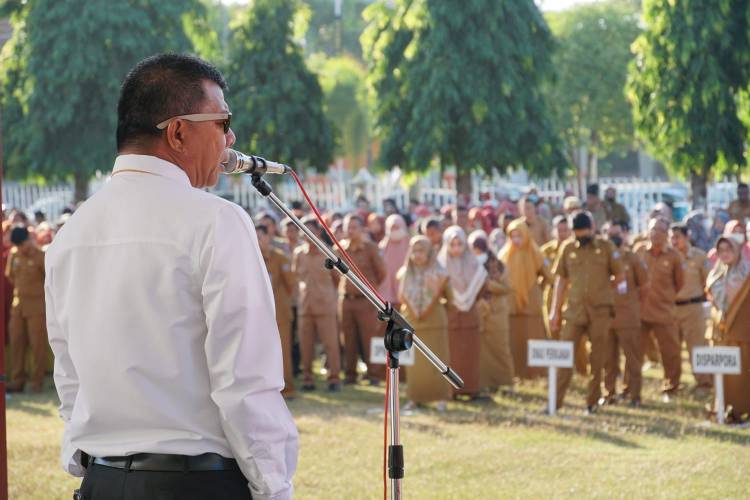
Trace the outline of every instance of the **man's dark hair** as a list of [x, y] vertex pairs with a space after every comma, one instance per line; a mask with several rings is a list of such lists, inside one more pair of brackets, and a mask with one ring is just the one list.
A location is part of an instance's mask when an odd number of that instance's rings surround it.
[[148, 57], [137, 64], [127, 75], [122, 85], [118, 103], [117, 138], [118, 151], [125, 147], [145, 138], [157, 137], [163, 132], [155, 128], [157, 124], [171, 117], [199, 112], [198, 108], [205, 98], [203, 80], [212, 81], [224, 90], [228, 89], [227, 84], [220, 72], [211, 64], [197, 57], [185, 54], [164, 53]]
[[571, 217], [571, 224], [573, 230], [590, 229], [593, 227], [591, 215], [586, 211], [579, 211]]
[[748, 189], [749, 187], [747, 183], [741, 182], [739, 183], [738, 183], [737, 187], [738, 191], [740, 189]]
[[586, 193], [591, 195], [598, 196], [599, 196], [599, 186], [596, 182], [587, 186]]
[[260, 224], [256, 224], [255, 227], [256, 232], [258, 232], [262, 233], [266, 235], [268, 234], [268, 230], [267, 226]]
[[343, 223], [347, 223], [350, 221], [355, 221], [359, 223], [359, 225], [364, 227], [365, 225], [364, 219], [355, 213], [348, 213], [345, 217], [344, 215]]
[[429, 217], [429, 218], [423, 220], [422, 227], [423, 233], [426, 233], [427, 229], [432, 228], [437, 229], [441, 229], [441, 222], [438, 218], [434, 217]]
[[685, 237], [689, 237], [689, 229], [686, 223], [674, 223], [670, 225], [670, 229], [674, 232], [678, 232], [682, 233]]
[[20, 245], [29, 239], [29, 232], [27, 228], [23, 226], [15, 226], [11, 231], [10, 237], [12, 244], [16, 245]]

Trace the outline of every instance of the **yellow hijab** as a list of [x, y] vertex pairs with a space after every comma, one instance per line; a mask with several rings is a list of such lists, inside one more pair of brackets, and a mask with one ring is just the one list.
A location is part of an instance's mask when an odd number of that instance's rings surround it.
[[[529, 227], [523, 219], [516, 219], [509, 224], [506, 232], [508, 236], [505, 244], [499, 253], [498, 257], [505, 265], [508, 271], [508, 275], [513, 291], [514, 289], [517, 310], [523, 310], [527, 306], [529, 293], [533, 286], [537, 286], [539, 272], [544, 262], [544, 257], [539, 248], [530, 236]], [[510, 236], [513, 231], [519, 232], [522, 237], [522, 244], [517, 248], [512, 242]]]

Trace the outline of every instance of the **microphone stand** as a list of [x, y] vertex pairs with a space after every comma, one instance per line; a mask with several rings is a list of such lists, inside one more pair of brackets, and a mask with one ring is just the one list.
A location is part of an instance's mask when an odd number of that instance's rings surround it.
[[335, 269], [357, 288], [377, 310], [379, 320], [386, 322], [384, 341], [385, 347], [388, 353], [390, 390], [387, 404], [390, 414], [390, 444], [388, 448], [388, 474], [391, 484], [391, 499], [401, 500], [401, 481], [404, 476], [404, 462], [403, 447], [400, 442], [399, 397], [399, 353], [408, 349], [414, 345], [448, 381], [454, 388], [459, 389], [465, 384], [456, 372], [441, 361], [416, 335], [413, 328], [401, 314], [393, 309], [390, 303], [381, 301], [375, 294], [355, 273], [350, 273], [349, 266], [331, 250], [322, 240], [305, 226], [283, 202], [273, 193], [272, 188], [259, 174], [252, 174], [252, 184], [261, 195], [269, 200], [293, 222], [326, 257], [325, 266], [329, 269]]

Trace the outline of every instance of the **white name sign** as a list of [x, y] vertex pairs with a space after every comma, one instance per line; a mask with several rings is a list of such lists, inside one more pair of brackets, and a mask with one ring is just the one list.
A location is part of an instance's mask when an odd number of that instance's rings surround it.
[[[370, 362], [374, 364], [386, 364], [387, 356], [387, 351], [384, 344], [384, 337], [371, 337], [370, 354]], [[399, 354], [399, 366], [413, 366], [415, 357], [414, 346], [406, 351], [401, 351]]]
[[534, 367], [554, 367], [569, 368], [573, 366], [573, 342], [567, 341], [541, 340], [528, 340], [528, 365]]
[[695, 373], [728, 374], [737, 374], [741, 373], [741, 359], [739, 347], [720, 346], [722, 347], [694, 347], [692, 355], [692, 365]]

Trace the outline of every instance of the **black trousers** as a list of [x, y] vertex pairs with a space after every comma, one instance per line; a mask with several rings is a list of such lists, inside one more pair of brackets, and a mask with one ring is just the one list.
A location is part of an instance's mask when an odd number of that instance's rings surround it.
[[204, 500], [211, 499], [234, 500], [250, 500], [251, 496], [247, 481], [240, 471], [207, 471], [161, 472], [118, 469], [93, 463], [88, 469], [80, 488], [81, 500]]

